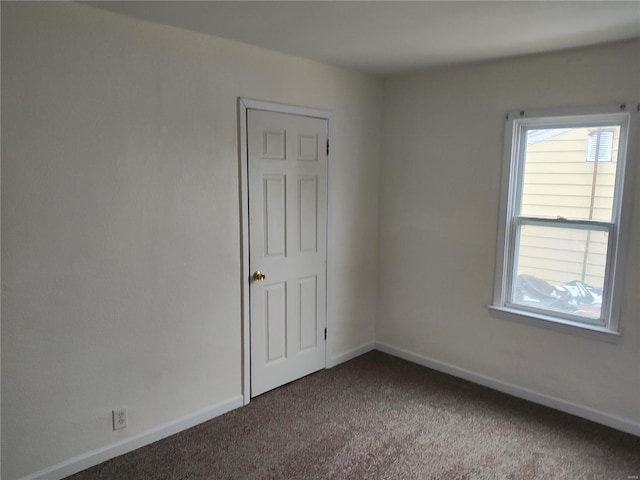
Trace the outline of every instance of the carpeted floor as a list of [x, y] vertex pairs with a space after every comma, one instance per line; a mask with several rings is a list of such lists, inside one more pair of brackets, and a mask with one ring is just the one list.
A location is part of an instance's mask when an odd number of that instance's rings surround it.
[[124, 480], [173, 479], [442, 479], [451, 480], [474, 479], [578, 479], [631, 480], [640, 477], [640, 438], [481, 387], [378, 352], [372, 352], [338, 367], [320, 372], [257, 397], [248, 405], [183, 432], [69, 477], [74, 480], [120, 479]]

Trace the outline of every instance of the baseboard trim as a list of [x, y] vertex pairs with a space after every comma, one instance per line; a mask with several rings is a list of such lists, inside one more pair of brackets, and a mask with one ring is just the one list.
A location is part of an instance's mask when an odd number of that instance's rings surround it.
[[409, 361], [474, 383], [479, 384], [504, 393], [567, 413], [628, 433], [633, 435], [640, 436], [640, 424], [624, 418], [613, 415], [581, 405], [534, 391], [526, 388], [515, 385], [437, 360], [381, 342], [376, 342], [375, 348], [380, 351]]
[[243, 406], [243, 398], [241, 394], [226, 401], [213, 405], [160, 426], [143, 433], [86, 453], [22, 478], [21, 480], [59, 480], [118, 456], [132, 451], [197, 425], [235, 409]]
[[346, 362], [366, 353], [375, 349], [377, 343], [371, 342], [331, 358], [327, 363], [326, 368], [331, 368]]

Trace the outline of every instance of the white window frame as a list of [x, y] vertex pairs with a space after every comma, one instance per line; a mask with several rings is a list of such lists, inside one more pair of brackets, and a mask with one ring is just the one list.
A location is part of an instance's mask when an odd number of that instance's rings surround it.
[[[489, 309], [498, 316], [567, 332], [603, 338], [621, 335], [620, 310], [627, 242], [633, 192], [634, 165], [637, 161], [637, 157], [640, 104], [635, 102], [601, 107], [590, 107], [547, 110], [521, 110], [508, 113], [506, 117], [504, 152], [501, 187], [493, 303]], [[524, 158], [527, 128], [550, 128], [586, 127], [595, 126], [620, 126], [620, 139], [613, 211], [611, 222], [557, 218], [529, 217], [520, 215]], [[531, 224], [569, 228], [601, 230], [608, 231], [608, 252], [601, 317], [595, 322], [583, 317], [540, 308], [531, 308], [511, 302], [518, 242], [516, 237], [520, 225]]]

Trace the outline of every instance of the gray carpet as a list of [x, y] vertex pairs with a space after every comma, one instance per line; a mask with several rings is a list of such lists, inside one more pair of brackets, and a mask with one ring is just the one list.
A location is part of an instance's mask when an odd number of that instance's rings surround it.
[[319, 372], [253, 399], [249, 405], [163, 440], [69, 477], [74, 480], [121, 479], [375, 479], [571, 479], [631, 480], [640, 476], [640, 438], [478, 386], [378, 352], [372, 352], [335, 368]]

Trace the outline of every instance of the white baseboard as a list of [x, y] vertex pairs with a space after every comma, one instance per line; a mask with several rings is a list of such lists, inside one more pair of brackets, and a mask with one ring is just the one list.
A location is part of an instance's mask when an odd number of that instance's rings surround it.
[[86, 453], [22, 478], [21, 480], [59, 480], [118, 456], [132, 451], [214, 418], [243, 405], [243, 397], [239, 395], [226, 401], [208, 407], [143, 433]]
[[327, 363], [326, 368], [331, 368], [348, 361], [375, 349], [375, 342], [371, 342], [366, 344], [338, 355], [329, 359]]
[[474, 383], [479, 384], [504, 393], [580, 417], [633, 435], [640, 436], [640, 424], [632, 421], [581, 405], [508, 383], [443, 362], [383, 343], [376, 341], [375, 348], [380, 351], [409, 361]]

